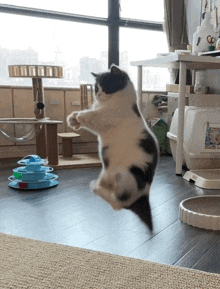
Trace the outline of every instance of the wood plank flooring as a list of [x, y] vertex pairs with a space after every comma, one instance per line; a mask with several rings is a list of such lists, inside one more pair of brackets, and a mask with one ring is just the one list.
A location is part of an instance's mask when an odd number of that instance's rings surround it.
[[183, 223], [179, 219], [179, 204], [183, 199], [194, 196], [220, 194], [220, 190], [203, 190], [175, 175], [175, 165], [171, 156], [162, 156], [160, 161], [151, 190], [150, 200], [152, 211], [154, 229], [152, 234], [135, 214], [127, 210], [113, 211], [110, 206], [98, 197], [90, 192], [89, 185], [90, 181], [97, 178], [101, 168], [94, 168], [59, 170], [54, 172], [59, 175], [59, 186], [50, 189], [34, 191], [21, 191], [9, 188], [7, 179], [12, 173], [11, 169], [0, 170], [0, 232], [51, 242], [91, 249], [163, 263], [202, 270], [209, 272], [220, 273], [220, 231], [207, 231], [202, 229], [194, 228]]

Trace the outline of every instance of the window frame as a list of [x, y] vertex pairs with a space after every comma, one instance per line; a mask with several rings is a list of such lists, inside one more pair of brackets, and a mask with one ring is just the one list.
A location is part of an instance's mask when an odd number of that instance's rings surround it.
[[108, 0], [108, 18], [96, 17], [70, 13], [60, 12], [49, 10], [30, 8], [19, 6], [0, 4], [0, 13], [7, 13], [21, 15], [25, 16], [45, 18], [49, 19], [65, 21], [79, 22], [88, 24], [103, 25], [108, 26], [108, 68], [113, 64], [119, 65], [119, 28], [121, 27], [141, 29], [159, 31], [163, 31], [163, 22], [157, 22], [124, 18], [120, 18], [120, 0]]

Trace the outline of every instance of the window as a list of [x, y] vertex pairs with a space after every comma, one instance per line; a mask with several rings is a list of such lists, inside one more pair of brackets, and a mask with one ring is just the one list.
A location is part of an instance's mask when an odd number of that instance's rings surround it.
[[107, 0], [73, 0], [52, 1], [50, 0], [40, 0], [36, 1], [32, 0], [3, 0], [2, 3], [3, 4], [13, 5], [26, 7], [33, 8], [49, 10], [60, 12], [70, 13], [77, 14], [93, 16], [98, 17], [103, 17], [107, 18], [107, 10], [108, 6], [107, 4]]
[[[137, 89], [137, 67], [131, 66], [129, 62], [134, 61], [148, 59], [156, 57], [158, 53], [164, 52], [164, 53], [168, 52], [168, 47], [165, 33], [156, 31], [134, 29], [120, 28], [120, 66], [129, 73], [131, 79], [136, 87]], [[168, 83], [169, 78], [169, 74], [167, 69], [163, 68], [143, 68], [143, 90], [165, 90], [166, 83]]]
[[[50, 86], [77, 87], [81, 83], [93, 83], [94, 80], [90, 72], [99, 72], [107, 69], [107, 27], [103, 26], [83, 24], [81, 23], [69, 22], [31, 17], [6, 14], [1, 14], [0, 23], [1, 27], [6, 27], [1, 31], [0, 48], [0, 85], [31, 85], [31, 79], [21, 78], [9, 78], [8, 69], [8, 65], [24, 64], [58, 65], [63, 66], [64, 75], [64, 79], [43, 79], [44, 86]], [[15, 25], [5, 25], [5, 23], [15, 23]]]
[[164, 9], [163, 4], [164, 6], [164, 0], [134, 0], [136, 1], [130, 0], [120, 0], [120, 16], [124, 18], [127, 18], [145, 20], [152, 21], [163, 22], [164, 14]]
[[[137, 81], [136, 76], [138, 68], [130, 66], [130, 61], [145, 59], [153, 57], [158, 53], [167, 52], [167, 43], [165, 35], [162, 31], [163, 11], [163, 0], [148, 1], [144, 0], [80, 0], [64, 0], [60, 2], [45, 0], [4, 0], [0, 5], [1, 16], [0, 21], [1, 28], [0, 49], [0, 85], [31, 85], [31, 79], [9, 78], [8, 73], [8, 65], [23, 64], [63, 65], [64, 79], [44, 79], [44, 86], [56, 86], [79, 87], [79, 83], [93, 83], [94, 79], [90, 76], [90, 71], [97, 72], [106, 70], [112, 63], [119, 64], [128, 71], [135, 85]], [[151, 69], [143, 74], [151, 75], [155, 81], [149, 81], [144, 84], [143, 89], [158, 89], [165, 88], [166, 73]]]

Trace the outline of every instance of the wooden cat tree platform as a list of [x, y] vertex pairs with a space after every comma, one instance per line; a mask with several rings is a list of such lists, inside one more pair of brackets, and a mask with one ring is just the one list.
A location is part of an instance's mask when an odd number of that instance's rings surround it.
[[[44, 92], [42, 78], [63, 78], [63, 70], [61, 66], [39, 65], [11, 65], [9, 68], [9, 77], [32, 78], [34, 102], [34, 109], [35, 119], [0, 119], [0, 123], [9, 123], [14, 124], [21, 123], [25, 124], [29, 123], [39, 125], [43, 125], [40, 133], [36, 137], [36, 154], [45, 159], [48, 158], [49, 165], [56, 169], [74, 168], [81, 167], [101, 166], [101, 163], [96, 154], [88, 155], [79, 154], [72, 156], [72, 138], [81, 136], [79, 134], [73, 133], [62, 133], [58, 134], [58, 125], [63, 121], [51, 120], [45, 117], [44, 106]], [[88, 99], [87, 86], [83, 85], [81, 88], [81, 109], [85, 108], [85, 103], [88, 108]], [[59, 157], [58, 150], [58, 146], [57, 137], [58, 135], [63, 138], [63, 147], [64, 155]], [[91, 99], [92, 97], [92, 91], [91, 93]]]
[[[72, 132], [68, 132], [66, 133], [58, 133], [58, 136], [62, 138], [63, 142], [63, 156], [59, 156], [59, 163], [58, 168], [62, 169], [63, 168], [70, 168], [91, 167], [101, 167], [101, 162], [99, 158], [96, 153], [84, 154], [73, 154], [73, 148], [72, 139], [80, 137], [80, 135], [76, 133]], [[84, 85], [80, 85], [80, 110], [88, 109], [92, 104], [93, 102], [93, 90], [92, 85], [88, 84], [82, 84]], [[90, 94], [90, 99], [89, 97]]]

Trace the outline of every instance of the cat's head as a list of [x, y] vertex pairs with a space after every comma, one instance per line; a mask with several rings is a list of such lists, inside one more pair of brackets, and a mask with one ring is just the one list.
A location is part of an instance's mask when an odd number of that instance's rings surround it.
[[95, 93], [98, 100], [106, 100], [112, 96], [112, 94], [113, 94], [124, 89], [127, 85], [130, 79], [126, 72], [120, 70], [115, 64], [111, 65], [110, 71], [98, 74], [92, 73], [92, 74], [95, 78], [96, 82], [95, 83]]

